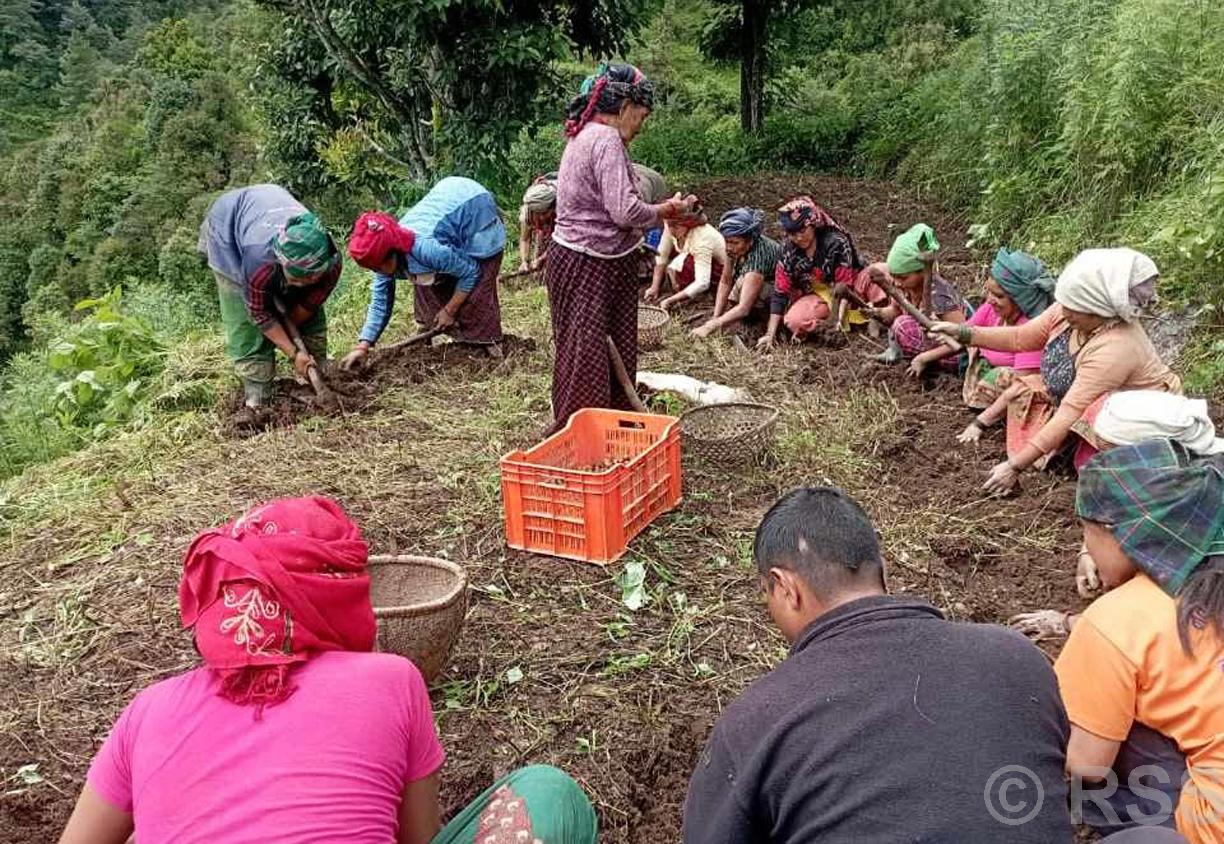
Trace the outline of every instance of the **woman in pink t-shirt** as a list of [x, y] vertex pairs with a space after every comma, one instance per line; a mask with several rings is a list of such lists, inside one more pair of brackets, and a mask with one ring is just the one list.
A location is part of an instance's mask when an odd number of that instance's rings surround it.
[[[989, 327], [1022, 325], [1043, 312], [1052, 302], [1052, 292], [1056, 281], [1039, 259], [1026, 253], [1000, 248], [992, 264], [991, 273], [985, 284], [985, 300], [966, 323], [970, 326]], [[961, 443], [977, 443], [983, 431], [1005, 417], [1009, 403], [1023, 390], [1019, 377], [1040, 372], [1041, 351], [1012, 352], [973, 347], [969, 350], [963, 390], [966, 405], [981, 412], [957, 438]], [[941, 345], [913, 357], [910, 371], [919, 376], [929, 364], [954, 354], [950, 348]]]
[[235, 522], [201, 534], [187, 551], [179, 597], [184, 626], [191, 628], [204, 666], [146, 687], [123, 711], [91, 765], [85, 786], [60, 841], [64, 844], [123, 844], [134, 832], [140, 844], [258, 841], [267, 842], [344, 841], [355, 844], [405, 844], [542, 841], [594, 844], [597, 826], [593, 810], [578, 786], [562, 772], [544, 765], [525, 768], [500, 779], [440, 831], [439, 775], [445, 756], [436, 734], [427, 688], [417, 668], [405, 657], [373, 652], [376, 631], [366, 570], [367, 548], [356, 525], [329, 498], [313, 497], [276, 501], [256, 508]]

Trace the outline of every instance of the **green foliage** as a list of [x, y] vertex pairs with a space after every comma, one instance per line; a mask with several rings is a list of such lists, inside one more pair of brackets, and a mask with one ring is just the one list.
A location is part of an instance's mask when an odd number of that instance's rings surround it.
[[92, 430], [95, 435], [128, 420], [139, 402], [148, 393], [152, 377], [160, 371], [163, 349], [148, 323], [122, 312], [120, 306], [121, 288], [116, 288], [102, 298], [82, 300], [75, 310], [88, 312], [87, 317], [76, 325], [70, 333], [49, 345], [48, 367], [57, 381], [53, 410], [60, 423], [66, 427]]
[[494, 0], [440, 0], [424, 3], [402, 0], [376, 5], [348, 0], [279, 0], [271, 5], [285, 13], [258, 69], [273, 159], [290, 186], [310, 190], [335, 183], [382, 192], [390, 181], [404, 178], [424, 183], [440, 173], [475, 171], [491, 162], [503, 165], [507, 150], [520, 133], [544, 114], [561, 109], [564, 88], [553, 63], [575, 54], [613, 52], [624, 48], [631, 31], [641, 22], [646, 0], [611, 0], [509, 4]]

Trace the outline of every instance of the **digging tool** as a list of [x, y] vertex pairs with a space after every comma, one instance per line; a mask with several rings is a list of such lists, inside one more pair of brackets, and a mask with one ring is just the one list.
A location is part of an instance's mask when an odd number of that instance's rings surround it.
[[[274, 296], [273, 301], [283, 326], [290, 338], [296, 350], [300, 353], [309, 354], [297, 326], [289, 316], [284, 303], [279, 297]], [[326, 402], [333, 404], [336, 400], [336, 396], [324, 380], [316, 364], [312, 363], [308, 368], [307, 373], [309, 381], [317, 396]]]
[[444, 333], [444, 329], [436, 328], [431, 328], [429, 330], [415, 334], [403, 340], [380, 347], [379, 350], [384, 353], [389, 352], [408, 347], [429, 341], [440, 334]]
[[[912, 304], [896, 286], [888, 279], [881, 276], [874, 280], [904, 311], [912, 317], [925, 329], [929, 331], [934, 322], [924, 313]], [[964, 346], [954, 339], [947, 337], [941, 337], [940, 341], [955, 351], [963, 351]]]
[[542, 270], [542, 267], [538, 269], [532, 267], [500, 275], [498, 279], [499, 283], [504, 282], [531, 275]]
[[608, 336], [606, 338], [610, 358], [614, 372], [620, 385], [624, 391], [635, 411], [643, 413], [649, 413], [648, 409], [641, 400], [632, 381], [612, 337]]

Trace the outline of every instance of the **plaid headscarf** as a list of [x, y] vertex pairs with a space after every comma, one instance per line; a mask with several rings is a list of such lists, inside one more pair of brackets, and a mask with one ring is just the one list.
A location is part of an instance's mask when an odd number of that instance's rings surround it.
[[1080, 472], [1075, 509], [1081, 518], [1109, 525], [1128, 557], [1171, 596], [1176, 596], [1191, 573], [1209, 556], [1224, 554], [1224, 455], [1197, 457], [1180, 444], [1168, 439], [1152, 439], [1133, 445], [1114, 448], [1095, 455]]
[[332, 244], [331, 239], [314, 213], [306, 212], [289, 219], [274, 238], [272, 246], [275, 254], [287, 275], [294, 278], [305, 278], [318, 275], [329, 269], [339, 256]]
[[612, 63], [599, 64], [596, 73], [584, 79], [579, 94], [570, 103], [566, 110], [565, 134], [571, 138], [577, 135], [596, 113], [617, 113], [625, 99], [640, 106], [653, 107], [653, 85], [639, 69], [630, 64]]
[[1034, 318], [1045, 310], [1052, 302], [1056, 280], [1038, 258], [1022, 251], [999, 248], [991, 268], [991, 275], [1027, 317]]

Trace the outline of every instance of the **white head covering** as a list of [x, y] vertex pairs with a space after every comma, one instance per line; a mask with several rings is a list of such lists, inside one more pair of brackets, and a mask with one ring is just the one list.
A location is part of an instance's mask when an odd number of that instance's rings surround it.
[[1129, 248], [1087, 249], [1078, 254], [1064, 269], [1058, 279], [1054, 295], [1057, 302], [1073, 310], [1105, 317], [1132, 321], [1140, 310], [1130, 298], [1130, 289], [1158, 277], [1159, 272], [1155, 264], [1148, 256]]
[[1131, 445], [1147, 439], [1164, 438], [1176, 440], [1195, 453], [1209, 455], [1224, 453], [1224, 439], [1215, 436], [1215, 427], [1207, 412], [1207, 402], [1203, 399], [1190, 399], [1176, 394], [1158, 391], [1143, 390], [1116, 392], [1107, 398], [1093, 424], [1094, 433], [1116, 445]]
[[554, 182], [540, 182], [530, 186], [523, 195], [523, 204], [530, 212], [544, 212], [550, 210], [557, 202], [557, 190]]

